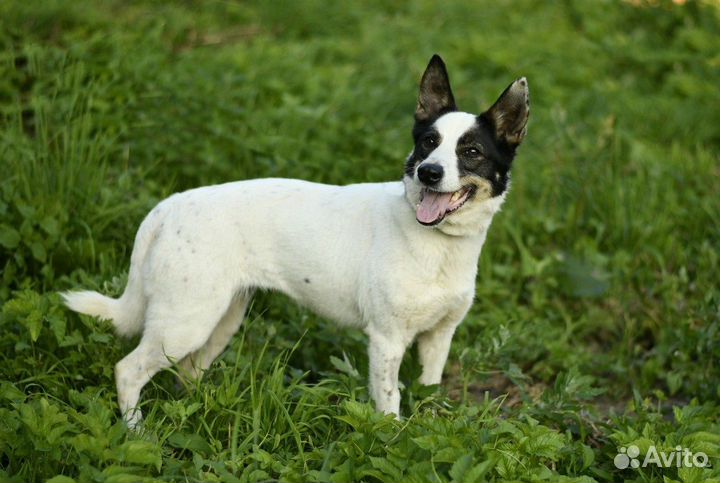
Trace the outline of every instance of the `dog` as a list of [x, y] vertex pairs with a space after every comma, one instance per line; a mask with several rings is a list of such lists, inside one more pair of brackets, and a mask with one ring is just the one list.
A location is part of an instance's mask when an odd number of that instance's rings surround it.
[[335, 186], [290, 179], [255, 179], [197, 188], [170, 196], [151, 210], [138, 229], [132, 253], [127, 285], [121, 298], [115, 299], [90, 291], [63, 292], [65, 304], [74, 311], [112, 321], [119, 336], [143, 334], [137, 347], [115, 366], [119, 408], [129, 428], [136, 428], [142, 417], [138, 405], [141, 390], [155, 374], [177, 362], [183, 373], [199, 379], [239, 328], [254, 290], [278, 290], [324, 317], [344, 325], [363, 329], [369, 340], [369, 391], [378, 411], [400, 416], [398, 373], [405, 350], [416, 340], [422, 369], [421, 384], [439, 384], [455, 330], [468, 312], [474, 297], [478, 259], [493, 217], [500, 209], [509, 188], [512, 160], [526, 133], [529, 110], [529, 85], [524, 77], [513, 82], [487, 111], [477, 115], [457, 110], [444, 61], [436, 54], [430, 61], [421, 79], [412, 133], [414, 148], [405, 163], [402, 181]]

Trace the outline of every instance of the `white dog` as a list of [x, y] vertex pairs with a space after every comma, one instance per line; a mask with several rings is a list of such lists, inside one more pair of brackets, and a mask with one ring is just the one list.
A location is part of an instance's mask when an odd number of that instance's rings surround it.
[[67, 305], [74, 311], [112, 320], [119, 335], [143, 334], [138, 347], [115, 366], [120, 410], [131, 428], [142, 419], [138, 404], [141, 388], [159, 371], [178, 361], [185, 372], [199, 378], [226, 346], [240, 324], [255, 289], [279, 290], [325, 317], [364, 330], [369, 338], [370, 390], [378, 410], [399, 415], [398, 371], [405, 350], [416, 339], [423, 370], [420, 381], [424, 384], [439, 384], [454, 331], [473, 302], [478, 258], [494, 214], [501, 208], [508, 187], [511, 162], [525, 134], [529, 109], [528, 86], [524, 77], [511, 84], [490, 109], [479, 116], [457, 111], [443, 60], [434, 55], [422, 77], [413, 132], [415, 146], [406, 163], [404, 180], [395, 182], [333, 186], [288, 179], [259, 179], [199, 188], [176, 194], [158, 204], [143, 221], [135, 238], [126, 290], [118, 300], [88, 291], [63, 293]]

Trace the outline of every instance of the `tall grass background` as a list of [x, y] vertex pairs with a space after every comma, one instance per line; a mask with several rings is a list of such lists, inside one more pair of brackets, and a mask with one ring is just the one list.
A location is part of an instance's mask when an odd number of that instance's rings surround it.
[[[710, 481], [719, 477], [720, 319], [719, 265], [720, 9], [715, 2], [537, 2], [275, 2], [277, 3], [48, 1], [0, 3], [0, 459], [0, 479], [11, 481], [479, 481], [489, 480], [636, 481]], [[532, 101], [529, 133], [514, 165], [512, 189], [491, 230], [480, 261], [475, 305], [454, 339], [444, 384], [431, 389], [415, 383], [420, 368], [411, 350], [402, 367], [404, 420], [397, 421], [374, 412], [367, 393], [365, 341], [361, 332], [340, 330], [278, 294], [259, 294], [240, 333], [199, 385], [177, 384], [171, 370], [155, 378], [142, 395], [147, 421], [142, 434], [129, 433], [118, 418], [112, 367], [137, 342], [116, 339], [108, 325], [64, 310], [56, 292], [82, 286], [118, 296], [123, 290], [134, 232], [149, 208], [174, 191], [237, 179], [278, 176], [341, 184], [399, 179], [407, 155], [418, 79], [431, 54], [445, 57], [460, 108], [476, 113], [487, 107], [515, 77], [528, 76]], [[617, 469], [612, 462], [620, 447], [672, 449], [678, 445], [709, 454], [713, 468]]]

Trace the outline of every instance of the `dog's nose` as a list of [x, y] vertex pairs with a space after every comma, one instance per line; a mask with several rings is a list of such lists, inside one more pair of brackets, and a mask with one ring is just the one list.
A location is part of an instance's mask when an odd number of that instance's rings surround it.
[[418, 177], [421, 182], [426, 185], [434, 185], [442, 179], [444, 171], [442, 166], [438, 164], [427, 163], [419, 165], [417, 172]]

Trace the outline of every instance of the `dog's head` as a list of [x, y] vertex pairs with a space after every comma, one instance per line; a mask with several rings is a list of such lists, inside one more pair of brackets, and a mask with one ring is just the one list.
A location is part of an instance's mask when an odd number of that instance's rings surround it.
[[[497, 210], [509, 185], [510, 168], [517, 148], [525, 136], [529, 110], [529, 95], [527, 79], [521, 77], [509, 86], [490, 109], [479, 115], [458, 111], [453, 96], [444, 62], [436, 54], [431, 60], [421, 80], [413, 130], [414, 150], [407, 159], [404, 180], [407, 199], [416, 211], [416, 218], [419, 223], [437, 228], [451, 234], [472, 232], [481, 222], [482, 214], [492, 207]], [[496, 203], [485, 203], [493, 199]]]

